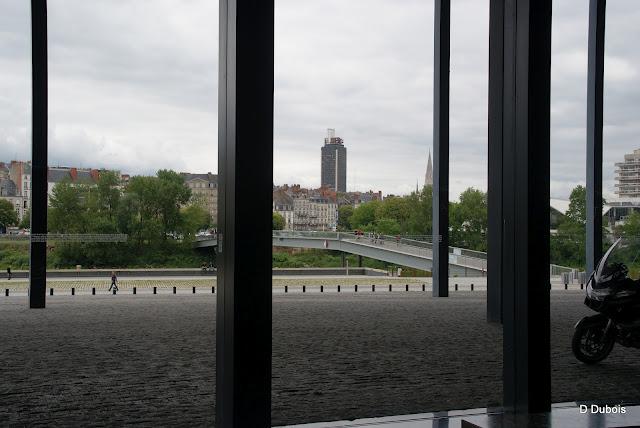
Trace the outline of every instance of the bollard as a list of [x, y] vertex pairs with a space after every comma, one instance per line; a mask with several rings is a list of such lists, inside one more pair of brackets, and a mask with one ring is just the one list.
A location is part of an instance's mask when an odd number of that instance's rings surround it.
[[212, 286], [212, 294], [215, 294], [215, 286]]
[[75, 288], [72, 287], [71, 291], [71, 295], [74, 296], [75, 294]]
[[194, 287], [196, 286], [192, 287], [192, 294], [196, 294], [196, 287]]
[[471, 291], [474, 291], [474, 285], [472, 282], [470, 286]]
[[568, 290], [568, 285], [566, 282], [564, 285], [564, 289], [567, 290]]
[[303, 285], [303, 293], [306, 293], [306, 287], [307, 286]]
[[356, 283], [354, 286], [354, 292], [357, 292], [358, 290], [358, 286]]
[[339, 285], [337, 285], [337, 292], [340, 293], [341, 291], [341, 286]]
[[372, 292], [375, 292], [375, 284], [372, 284]]
[[409, 290], [409, 285], [407, 284], [406, 283], [405, 290], [406, 291], [408, 292]]
[[114, 296], [115, 294], [116, 296], [116, 292], [117, 294], [115, 287], [112, 292]]
[[54, 291], [53, 288], [50, 288], [50, 296], [53, 296], [54, 295]]
[[423, 282], [422, 287], [422, 291], [424, 292], [426, 288], [426, 286]]
[[393, 291], [392, 290], [392, 284], [389, 284], [389, 292]]
[[320, 292], [323, 293], [323, 285], [321, 285], [320, 288]]
[[5, 296], [8, 297], [9, 295], [9, 289], [5, 289]]
[[92, 289], [92, 295], [95, 295], [96, 293], [96, 289], [94, 286]]
[[174, 285], [173, 290], [173, 294], [176, 294], [176, 288]]
[[584, 287], [584, 284], [581, 284], [580, 287], [581, 291]]
[[153, 287], [153, 293], [154, 295], [157, 294], [157, 287]]
[[288, 293], [288, 287], [289, 286], [285, 285], [284, 290], [285, 293]]
[[137, 289], [136, 287], [133, 287], [133, 294], [136, 295]]
[[455, 283], [454, 288], [455, 291], [458, 291], [458, 285], [459, 284]]

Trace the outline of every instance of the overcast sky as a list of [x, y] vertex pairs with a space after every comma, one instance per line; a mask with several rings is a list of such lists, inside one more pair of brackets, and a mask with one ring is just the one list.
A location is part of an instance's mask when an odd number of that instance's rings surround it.
[[[210, 0], [49, 0], [50, 165], [116, 168], [132, 174], [151, 173], [160, 168], [194, 172], [217, 172], [217, 102], [218, 2]], [[348, 148], [348, 189], [406, 193], [423, 183], [428, 152], [432, 145], [433, 54], [433, 2], [428, 0], [276, 0], [275, 113], [274, 182], [318, 187], [320, 178], [320, 150], [327, 128], [334, 128]], [[486, 190], [487, 134], [488, 0], [453, 0], [452, 5], [451, 96], [451, 199], [470, 186]], [[560, 198], [567, 198], [571, 188], [585, 182], [585, 132], [588, 0], [554, 1], [552, 77], [551, 195]], [[640, 3], [636, 0], [608, 1], [605, 74], [605, 143], [604, 164], [605, 196], [613, 197], [613, 163], [640, 146], [640, 92], [639, 77]], [[29, 1], [0, 0], [0, 160], [30, 159], [30, 32]]]

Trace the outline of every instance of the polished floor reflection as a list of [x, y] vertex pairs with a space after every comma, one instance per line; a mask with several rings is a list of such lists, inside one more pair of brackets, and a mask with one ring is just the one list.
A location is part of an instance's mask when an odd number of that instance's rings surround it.
[[[501, 427], [560, 428], [578, 427], [593, 428], [627, 428], [640, 426], [640, 406], [624, 405], [618, 405], [624, 407], [625, 413], [612, 413], [606, 414], [589, 412], [593, 403], [574, 403], [554, 404], [550, 414], [536, 414], [516, 419], [511, 416], [503, 415], [496, 410], [488, 409], [476, 409], [465, 411], [457, 411], [386, 417], [322, 423], [295, 425], [291, 425], [285, 428], [364, 428], [368, 427], [391, 428], [493, 428]], [[599, 403], [593, 405], [601, 409], [607, 404]], [[615, 404], [608, 407], [616, 407]], [[586, 408], [587, 412], [583, 413]]]

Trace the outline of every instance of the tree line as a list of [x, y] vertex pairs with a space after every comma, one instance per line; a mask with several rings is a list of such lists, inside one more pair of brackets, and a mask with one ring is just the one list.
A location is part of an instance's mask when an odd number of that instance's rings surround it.
[[50, 233], [73, 234], [127, 234], [129, 239], [123, 243], [56, 243], [53, 255], [54, 263], [60, 267], [67, 267], [79, 264], [87, 267], [128, 266], [150, 267], [163, 266], [199, 266], [203, 257], [194, 251], [191, 245], [197, 231], [210, 227], [212, 220], [202, 201], [194, 197], [181, 175], [171, 170], [159, 170], [155, 176], [134, 176], [123, 187], [117, 174], [108, 171], [102, 172], [96, 185], [63, 181], [55, 185], [50, 196], [48, 212], [48, 229]]
[[[359, 230], [387, 235], [432, 235], [432, 186], [428, 185], [422, 189], [405, 196], [390, 196], [381, 201], [375, 200], [360, 205], [356, 208], [349, 206], [343, 206], [339, 208], [338, 225], [339, 230]], [[486, 252], [487, 211], [487, 197], [486, 193], [474, 188], [469, 188], [460, 194], [458, 201], [450, 202], [449, 207], [450, 241], [451, 245]]]

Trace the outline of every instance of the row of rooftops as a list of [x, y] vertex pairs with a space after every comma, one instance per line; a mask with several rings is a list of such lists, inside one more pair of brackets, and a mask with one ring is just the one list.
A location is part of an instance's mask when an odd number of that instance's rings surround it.
[[315, 189], [303, 188], [298, 184], [290, 185], [286, 184], [281, 186], [273, 186], [273, 203], [275, 207], [293, 206], [293, 199], [307, 199], [313, 202], [338, 204], [339, 206], [346, 205], [354, 205], [375, 200], [382, 200], [382, 191], [375, 192], [371, 191], [365, 192], [353, 192], [337, 193], [326, 186]]

